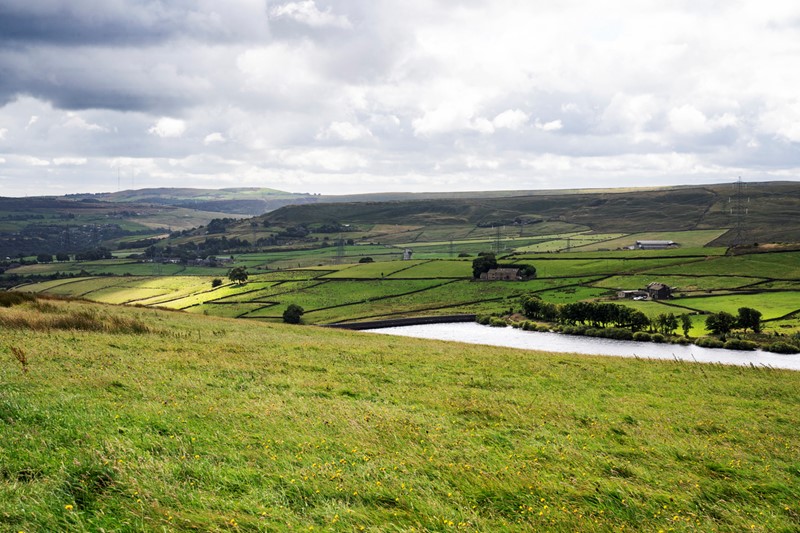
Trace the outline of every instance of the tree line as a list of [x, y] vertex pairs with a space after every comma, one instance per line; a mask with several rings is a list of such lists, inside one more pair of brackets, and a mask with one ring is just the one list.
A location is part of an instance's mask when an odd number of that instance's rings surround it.
[[[642, 312], [623, 305], [600, 302], [579, 302], [564, 304], [556, 304], [543, 301], [539, 296], [534, 294], [521, 297], [522, 313], [529, 319], [574, 326], [579, 325], [600, 328], [614, 327], [628, 329], [632, 332], [648, 330], [666, 335], [673, 335], [680, 326], [684, 335], [688, 337], [692, 326], [692, 322], [689, 314], [662, 313], [651, 319]], [[747, 307], [740, 307], [736, 316], [726, 312], [713, 313], [706, 318], [705, 327], [711, 334], [722, 335], [729, 333], [734, 329], [752, 330], [755, 334], [761, 331], [761, 312]]]

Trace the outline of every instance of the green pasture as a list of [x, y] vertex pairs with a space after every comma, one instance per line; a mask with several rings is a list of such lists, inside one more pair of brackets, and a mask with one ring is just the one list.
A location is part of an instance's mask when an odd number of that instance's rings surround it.
[[522, 282], [483, 282], [459, 280], [452, 282], [442, 282], [424, 291], [370, 302], [358, 303], [345, 307], [312, 312], [304, 317], [308, 322], [323, 323], [371, 318], [402, 316], [421, 316], [431, 314], [473, 313], [479, 314], [503, 311], [507, 312], [510, 307], [518, 307], [517, 298], [523, 294], [546, 290], [574, 281], [554, 280], [534, 280]]
[[544, 301], [552, 303], [561, 304], [572, 303], [584, 300], [597, 299], [605, 297], [609, 295], [609, 290], [583, 286], [567, 286], [569, 287], [558, 288], [537, 293]]
[[793, 252], [775, 252], [711, 258], [707, 260], [679, 266], [670, 266], [653, 269], [652, 274], [724, 275], [737, 276], [749, 276], [782, 279], [800, 279], [800, 251]]
[[425, 279], [448, 278], [472, 278], [472, 260], [433, 260], [415, 265], [408, 269], [396, 271], [388, 277], [391, 278], [412, 278]]
[[562, 235], [553, 235], [551, 239], [528, 246], [516, 247], [516, 253], [532, 253], [555, 252], [563, 251], [568, 249], [581, 248], [593, 243], [604, 242], [624, 236], [626, 234], [616, 233], [592, 233], [585, 232]]
[[[372, 281], [343, 281], [329, 281], [299, 290], [283, 293], [274, 299], [280, 302], [279, 306], [265, 310], [266, 316], [276, 316], [280, 317], [286, 307], [291, 304], [300, 305], [307, 313], [322, 308], [347, 305], [355, 303], [368, 303], [373, 300], [425, 289], [439, 285], [442, 281], [432, 280], [412, 280], [392, 281], [388, 280]], [[263, 316], [259, 312], [247, 316]]]
[[370, 263], [355, 264], [343, 267], [336, 271], [322, 276], [326, 279], [354, 278], [373, 279], [390, 276], [397, 271], [404, 271], [424, 262], [417, 260], [406, 261], [398, 260], [392, 261], [385, 261]]
[[242, 292], [228, 296], [208, 300], [208, 303], [219, 304], [259, 302], [272, 301], [281, 295], [292, 293], [299, 292], [318, 284], [325, 283], [323, 280], [299, 280], [295, 281], [278, 282], [263, 288], [259, 288], [254, 290], [250, 289], [250, 284], [244, 285], [249, 288], [246, 292]]
[[91, 278], [87, 277], [83, 277], [79, 278], [65, 278], [25, 284], [20, 286], [18, 290], [28, 292], [32, 292], [36, 293], [41, 292], [48, 292], [64, 285], [68, 285], [74, 283], [84, 281]]
[[538, 277], [559, 277], [597, 275], [614, 275], [634, 273], [651, 270], [662, 266], [687, 263], [685, 258], [663, 258], [641, 259], [637, 258], [607, 259], [600, 258], [580, 259], [545, 259], [540, 257], [538, 261], [526, 255], [515, 259], [525, 259], [536, 267]]
[[722, 229], [697, 230], [681, 231], [667, 231], [634, 233], [598, 243], [587, 244], [579, 249], [589, 251], [605, 248], [609, 249], [622, 248], [635, 245], [636, 241], [641, 240], [670, 240], [676, 242], [680, 248], [700, 248], [713, 241], [728, 231], [727, 227]]
[[270, 305], [262, 302], [251, 302], [247, 303], [243, 302], [229, 303], [208, 302], [181, 309], [187, 312], [195, 314], [202, 314], [225, 318], [237, 318], [248, 314]]
[[529, 259], [543, 258], [576, 259], [598, 258], [605, 259], [637, 258], [644, 259], [663, 258], [667, 257], [671, 258], [684, 257], [688, 261], [694, 258], [705, 258], [711, 256], [722, 256], [726, 254], [728, 248], [722, 247], [710, 247], [708, 248], [682, 248], [659, 250], [611, 250], [589, 251], [570, 251], [572, 252], [561, 251], [556, 254], [548, 253], [537, 254], [533, 253], [513, 254], [517, 257]]
[[675, 293], [706, 291], [725, 289], [733, 289], [758, 282], [760, 278], [729, 276], [684, 276], [666, 275], [662, 276], [648, 275], [631, 275], [629, 276], [614, 276], [597, 282], [594, 286], [619, 290], [626, 290], [643, 289], [651, 282], [660, 282], [676, 289]]
[[767, 320], [781, 317], [800, 310], [800, 292], [792, 291], [782, 291], [756, 294], [742, 294], [702, 297], [678, 298], [671, 301], [677, 304], [708, 313], [714, 313], [725, 311], [735, 315], [739, 307], [748, 307], [756, 309], [762, 313], [762, 319]]

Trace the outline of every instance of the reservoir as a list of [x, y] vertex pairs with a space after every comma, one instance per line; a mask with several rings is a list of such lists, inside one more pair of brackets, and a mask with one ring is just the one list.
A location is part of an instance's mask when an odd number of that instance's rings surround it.
[[486, 326], [471, 322], [461, 323], [428, 324], [365, 330], [374, 333], [507, 347], [542, 351], [657, 359], [681, 360], [695, 362], [715, 363], [800, 370], [800, 354], [787, 355], [761, 351], [742, 351], [704, 348], [693, 345], [661, 344], [646, 342], [622, 341], [599, 338], [526, 331], [509, 327], [502, 328]]

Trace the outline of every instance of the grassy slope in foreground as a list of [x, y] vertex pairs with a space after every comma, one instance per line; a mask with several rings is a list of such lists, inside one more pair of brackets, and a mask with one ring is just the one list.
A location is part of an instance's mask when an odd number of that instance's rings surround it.
[[[112, 330], [129, 331], [146, 322], [151, 332], [31, 331], [0, 326], [0, 529], [12, 531], [96, 530], [221, 531], [329, 530], [614, 531], [797, 531], [800, 526], [800, 428], [798, 421], [800, 373], [708, 365], [562, 355], [404, 339], [306, 327], [248, 323], [153, 310], [58, 301], [0, 309], [5, 324], [24, 320], [109, 325]], [[28, 371], [23, 373], [10, 348], [24, 351]]]

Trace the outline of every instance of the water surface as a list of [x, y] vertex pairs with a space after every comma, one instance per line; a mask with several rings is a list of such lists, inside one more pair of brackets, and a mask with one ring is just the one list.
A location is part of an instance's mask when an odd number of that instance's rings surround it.
[[761, 351], [742, 351], [704, 348], [693, 345], [660, 344], [645, 342], [623, 341], [599, 338], [526, 331], [509, 327], [503, 328], [485, 326], [475, 323], [447, 323], [445, 324], [431, 324], [364, 330], [375, 333], [443, 340], [544, 351], [657, 359], [675, 359], [689, 361], [778, 368], [800, 370], [800, 354], [791, 355], [777, 354]]

